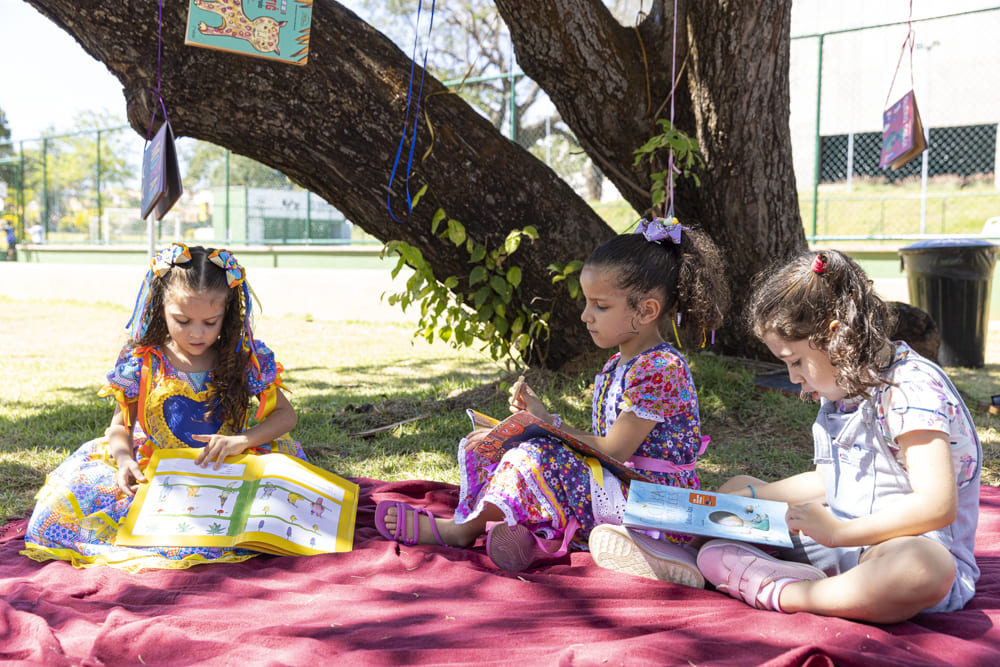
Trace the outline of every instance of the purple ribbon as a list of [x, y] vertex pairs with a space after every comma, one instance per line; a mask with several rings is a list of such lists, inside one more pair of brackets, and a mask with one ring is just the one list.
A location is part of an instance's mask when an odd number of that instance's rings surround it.
[[681, 232], [683, 228], [676, 218], [655, 218], [651, 221], [641, 220], [635, 232], [642, 234], [647, 241], [658, 243], [668, 238], [673, 244], [681, 244]]

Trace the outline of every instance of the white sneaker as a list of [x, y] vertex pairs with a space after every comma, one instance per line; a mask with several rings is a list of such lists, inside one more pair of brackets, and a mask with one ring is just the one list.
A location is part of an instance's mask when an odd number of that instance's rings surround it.
[[654, 539], [644, 533], [616, 525], [600, 524], [592, 530], [589, 539], [589, 548], [594, 561], [599, 567], [646, 578], [671, 582], [703, 589], [705, 581], [697, 566], [695, 553], [683, 546], [663, 540]]

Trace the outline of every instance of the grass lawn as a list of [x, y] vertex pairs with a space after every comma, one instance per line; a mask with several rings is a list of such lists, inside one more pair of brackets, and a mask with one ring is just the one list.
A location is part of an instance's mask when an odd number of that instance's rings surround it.
[[[464, 408], [471, 407], [499, 416], [506, 415], [506, 386], [517, 376], [477, 352], [413, 339], [410, 325], [315, 321], [304, 317], [269, 319], [259, 319], [256, 330], [285, 366], [284, 379], [300, 418], [293, 435], [302, 442], [312, 462], [342, 475], [387, 480], [432, 479], [457, 483], [456, 444], [470, 427]], [[114, 407], [95, 395], [122, 345], [127, 311], [119, 306], [70, 302], [0, 300], [0, 417], [0, 515], [4, 520], [27, 513], [47, 473], [83, 442], [104, 432]], [[811, 456], [810, 427], [816, 408], [793, 397], [757, 388], [753, 380], [761, 365], [740, 363], [697, 351], [689, 356], [699, 391], [705, 431], [713, 440], [699, 463], [703, 485], [711, 490], [733, 474], [744, 472], [771, 479], [808, 469]], [[987, 402], [991, 393], [1000, 393], [1000, 332], [994, 331], [988, 346], [988, 367], [974, 371], [957, 369], [951, 374], [973, 408], [986, 456], [984, 482], [1000, 483], [1000, 418], [976, 407]], [[593, 376], [609, 353], [597, 351], [569, 374], [530, 370], [526, 378], [552, 409], [582, 428], [589, 424]], [[404, 421], [401, 425], [367, 436], [357, 434]]]

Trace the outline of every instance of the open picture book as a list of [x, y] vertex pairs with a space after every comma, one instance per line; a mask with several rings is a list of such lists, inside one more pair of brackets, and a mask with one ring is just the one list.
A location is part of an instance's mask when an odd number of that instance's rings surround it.
[[623, 524], [632, 528], [657, 530], [665, 532], [722, 538], [788, 547], [793, 546], [785, 518], [788, 504], [780, 502], [642, 482], [630, 484]]
[[467, 412], [475, 429], [488, 428], [489, 432], [481, 439], [466, 446], [476, 450], [482, 455], [493, 460], [499, 460], [504, 452], [529, 439], [540, 437], [558, 440], [565, 446], [586, 457], [597, 459], [601, 465], [627, 483], [633, 480], [650, 480], [647, 476], [627, 466], [622, 462], [579, 440], [573, 436], [525, 411], [516, 412], [502, 421], [468, 408]]
[[169, 449], [155, 451], [144, 473], [148, 482], [140, 484], [127, 516], [121, 524], [116, 544], [130, 546], [175, 546], [238, 547], [280, 555], [310, 555], [352, 551], [359, 490], [356, 484], [306, 462], [281, 454], [246, 454], [227, 458], [218, 470], [194, 464], [199, 449]]

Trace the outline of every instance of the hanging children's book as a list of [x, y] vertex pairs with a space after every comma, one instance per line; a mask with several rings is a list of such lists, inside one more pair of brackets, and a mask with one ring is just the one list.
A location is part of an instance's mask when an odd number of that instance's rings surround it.
[[911, 90], [884, 112], [880, 164], [880, 168], [890, 167], [896, 171], [927, 148], [924, 132], [913, 90]]
[[633, 482], [629, 489], [623, 524], [628, 527], [761, 543], [789, 547], [793, 546], [785, 519], [787, 503], [643, 482]]
[[185, 44], [272, 59], [299, 65], [307, 63], [312, 7], [312, 0], [190, 0]]
[[178, 546], [239, 547], [280, 555], [311, 555], [352, 550], [358, 498], [358, 485], [305, 462], [280, 454], [255, 455], [247, 454], [229, 458], [215, 471], [211, 465], [205, 468], [193, 463], [200, 451], [192, 449], [167, 449], [155, 451], [145, 471], [148, 482], [140, 485], [130, 509], [120, 528], [116, 544], [131, 546]]
[[533, 438], [545, 437], [559, 441], [565, 446], [586, 457], [594, 459], [626, 483], [632, 480], [650, 480], [647, 476], [629, 467], [622, 462], [583, 442], [553, 425], [545, 422], [525, 411], [515, 413], [501, 421], [469, 408], [467, 412], [475, 429], [491, 429], [480, 438], [470, 439], [466, 446], [475, 449], [486, 458], [499, 460], [505, 451]]
[[157, 221], [162, 219], [183, 193], [173, 132], [169, 121], [165, 121], [144, 150], [142, 162], [141, 199], [141, 219], [146, 219], [155, 208]]

